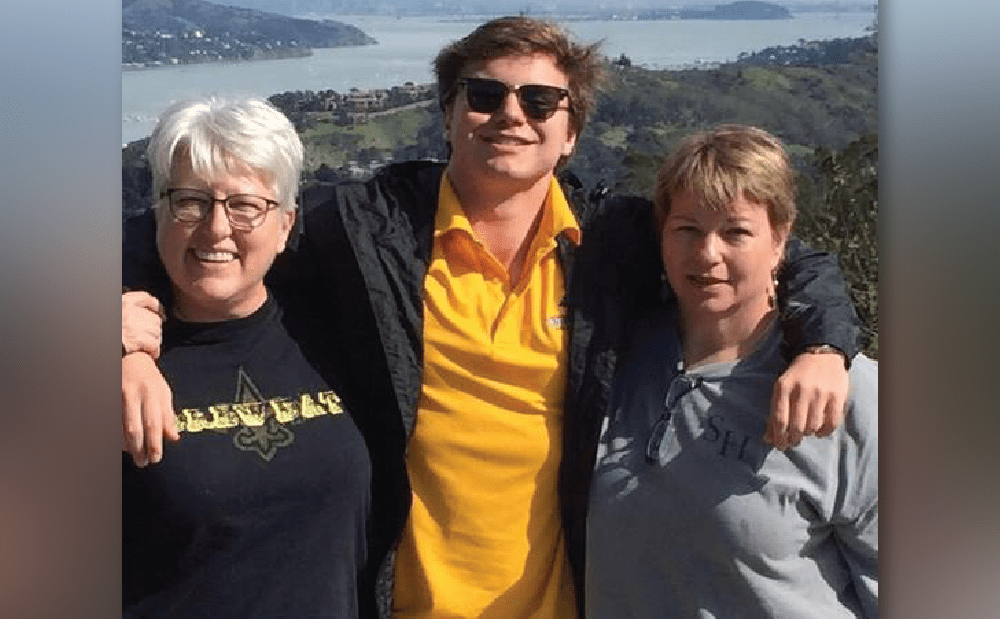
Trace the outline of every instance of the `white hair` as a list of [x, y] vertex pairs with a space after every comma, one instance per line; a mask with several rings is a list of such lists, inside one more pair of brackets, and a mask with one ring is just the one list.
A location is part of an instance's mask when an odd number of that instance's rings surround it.
[[172, 166], [177, 156], [187, 156], [196, 175], [211, 179], [230, 174], [243, 174], [248, 168], [274, 189], [276, 199], [285, 210], [293, 210], [304, 157], [303, 146], [292, 124], [287, 117], [265, 100], [254, 98], [231, 100], [211, 97], [174, 103], [165, 110], [153, 131], [147, 150], [147, 157], [152, 170], [154, 203], [158, 202], [161, 194], [168, 187]]

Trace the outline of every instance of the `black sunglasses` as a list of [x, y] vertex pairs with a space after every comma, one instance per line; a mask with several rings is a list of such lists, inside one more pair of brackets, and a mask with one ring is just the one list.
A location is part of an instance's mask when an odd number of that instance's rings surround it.
[[559, 108], [559, 103], [570, 94], [567, 89], [549, 85], [533, 84], [526, 84], [515, 87], [495, 79], [477, 78], [459, 78], [456, 83], [464, 88], [467, 102], [471, 110], [477, 113], [491, 114], [497, 111], [502, 105], [509, 92], [513, 91], [517, 96], [518, 101], [526, 116], [534, 120], [541, 121], [549, 119]]

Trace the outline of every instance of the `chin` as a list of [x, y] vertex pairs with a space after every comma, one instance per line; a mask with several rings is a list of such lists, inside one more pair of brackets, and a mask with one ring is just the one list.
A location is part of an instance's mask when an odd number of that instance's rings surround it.
[[732, 316], [735, 308], [730, 304], [706, 304], [698, 308], [695, 310], [703, 314], [721, 317], [726, 316]]
[[515, 181], [520, 181], [528, 183], [534, 183], [545, 177], [546, 173], [535, 170], [530, 170], [513, 166], [499, 166], [493, 168], [493, 178], [500, 178]]
[[733, 301], [729, 299], [705, 298], [689, 299], [681, 302], [681, 306], [689, 313], [713, 315], [725, 315], [730, 313], [735, 309], [735, 305]]
[[192, 292], [200, 298], [206, 300], [211, 300], [215, 302], [223, 301], [234, 296], [238, 289], [235, 283], [223, 280], [210, 278], [197, 283], [192, 289]]
[[224, 306], [232, 303], [236, 297], [238, 292], [235, 287], [221, 283], [210, 283], [207, 285], [200, 285], [193, 288], [187, 296], [190, 300], [199, 305], [206, 306]]

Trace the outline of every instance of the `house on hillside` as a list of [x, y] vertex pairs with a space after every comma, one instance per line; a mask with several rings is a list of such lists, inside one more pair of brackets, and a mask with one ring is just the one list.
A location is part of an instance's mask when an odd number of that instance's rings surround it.
[[385, 89], [361, 90], [357, 88], [352, 88], [344, 97], [342, 104], [343, 109], [349, 112], [366, 112], [377, 111], [385, 109], [389, 98], [389, 91]]
[[434, 84], [416, 84], [410, 81], [406, 81], [403, 85], [392, 87], [389, 91], [389, 105], [395, 107], [432, 99], [436, 89]]

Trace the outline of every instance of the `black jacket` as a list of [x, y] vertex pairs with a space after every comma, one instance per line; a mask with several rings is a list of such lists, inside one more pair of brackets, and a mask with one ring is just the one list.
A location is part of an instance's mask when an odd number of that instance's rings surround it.
[[[266, 280], [273, 288], [308, 297], [329, 309], [329, 325], [347, 358], [349, 407], [368, 442], [373, 464], [372, 536], [369, 557], [386, 559], [372, 568], [367, 585], [374, 588], [379, 617], [390, 617], [394, 548], [403, 529], [412, 499], [405, 464], [407, 440], [413, 430], [420, 390], [423, 355], [423, 282], [431, 254], [439, 185], [445, 165], [433, 162], [408, 162], [388, 166], [369, 181], [312, 187], [301, 194], [303, 232], [295, 248], [279, 256]], [[563, 238], [558, 244], [565, 277], [569, 346], [564, 418], [563, 459], [560, 468], [560, 503], [564, 532], [582, 617], [586, 511], [599, 429], [609, 401], [616, 360], [628, 319], [636, 310], [661, 301], [660, 257], [649, 201], [638, 197], [606, 197], [601, 190], [587, 191], [569, 177], [562, 184], [583, 232], [579, 249]], [[834, 256], [802, 250], [801, 244], [793, 243], [792, 259], [779, 289], [786, 309], [785, 332], [793, 351], [812, 343], [830, 343], [852, 356], [858, 351], [858, 324]]]

